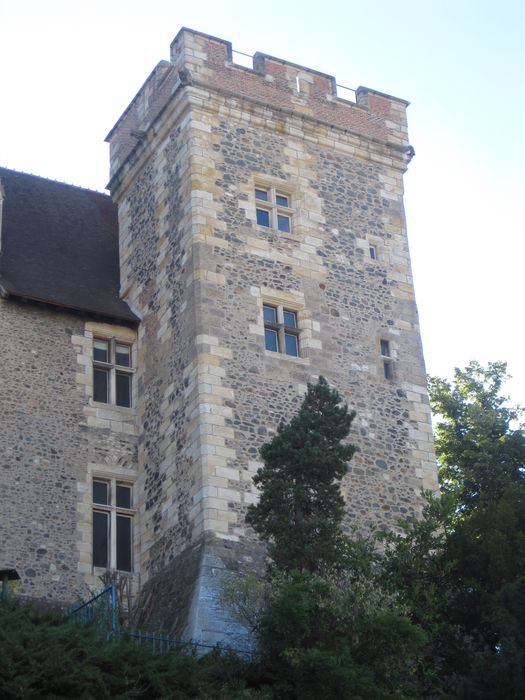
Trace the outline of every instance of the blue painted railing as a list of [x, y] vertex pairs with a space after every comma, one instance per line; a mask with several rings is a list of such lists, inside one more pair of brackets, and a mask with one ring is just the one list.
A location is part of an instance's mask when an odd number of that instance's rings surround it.
[[114, 583], [113, 583], [88, 600], [80, 604], [69, 612], [69, 617], [82, 624], [95, 624], [104, 628], [107, 632], [108, 637], [119, 632], [117, 609], [116, 588]]
[[[108, 639], [120, 637], [124, 637], [137, 644], [149, 646], [153, 652], [162, 653], [167, 653], [176, 649], [183, 649], [193, 654], [201, 650], [205, 653], [219, 647], [217, 646], [183, 641], [167, 635], [158, 634], [125, 628], [121, 628], [118, 619], [116, 587], [113, 583], [88, 600], [71, 609], [68, 616], [80, 624], [92, 624], [98, 626], [106, 635]], [[228, 647], [227, 649], [243, 656], [250, 658], [251, 654], [245, 650], [235, 649]]]

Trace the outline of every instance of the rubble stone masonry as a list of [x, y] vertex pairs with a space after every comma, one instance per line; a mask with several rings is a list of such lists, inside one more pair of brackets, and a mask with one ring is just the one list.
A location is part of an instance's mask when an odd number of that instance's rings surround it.
[[[139, 569], [142, 585], [139, 622], [212, 643], [238, 632], [221, 607], [218, 595], [221, 576], [260, 564], [264, 549], [243, 522], [247, 507], [258, 499], [252, 478], [259, 466], [257, 448], [297, 411], [308, 382], [323, 374], [357, 412], [350, 440], [359, 447], [342, 485], [347, 503], [346, 526], [364, 533], [374, 528], [395, 527], [398, 519], [421, 510], [421, 488], [437, 488], [425, 375], [404, 218], [402, 177], [412, 153], [407, 139], [406, 102], [362, 87], [357, 90], [355, 104], [338, 98], [333, 77], [265, 55], [255, 54], [253, 70], [233, 64], [230, 43], [184, 28], [172, 43], [171, 62], [160, 62], [109, 135], [111, 158], [111, 193], [119, 208], [122, 295], [142, 318], [138, 333], [137, 377]], [[298, 313], [300, 357], [264, 350], [263, 302]], [[256, 186], [286, 194], [291, 207], [291, 232], [256, 224]]]
[[[0, 388], [0, 554], [3, 567], [16, 569], [21, 578], [21, 593], [27, 596], [69, 604], [101, 588], [100, 571], [93, 570], [91, 541], [92, 523], [91, 479], [93, 475], [118, 476], [132, 482], [137, 472], [135, 418], [131, 410], [94, 404], [92, 400], [92, 332], [86, 322], [78, 315], [42, 305], [0, 299], [0, 356], [2, 360]], [[111, 333], [118, 332], [134, 336], [134, 330], [111, 325]]]

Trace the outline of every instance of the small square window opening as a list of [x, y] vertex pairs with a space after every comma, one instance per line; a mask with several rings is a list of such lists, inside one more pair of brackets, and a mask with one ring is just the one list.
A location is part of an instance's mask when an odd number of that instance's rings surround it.
[[273, 228], [285, 233], [289, 233], [292, 229], [292, 220], [291, 199], [289, 195], [281, 192], [272, 187], [269, 188], [255, 187], [256, 211], [256, 219], [257, 225], [269, 228]]
[[281, 306], [273, 306], [264, 304], [263, 307], [263, 313], [265, 336], [265, 347], [268, 351], [299, 357], [299, 331], [297, 323], [297, 312], [285, 309]]

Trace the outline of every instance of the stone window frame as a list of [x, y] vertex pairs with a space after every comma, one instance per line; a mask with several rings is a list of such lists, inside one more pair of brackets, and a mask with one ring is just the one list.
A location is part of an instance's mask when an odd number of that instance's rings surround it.
[[[300, 339], [301, 331], [298, 320], [298, 308], [288, 308], [288, 305], [275, 303], [275, 300], [270, 301], [263, 299], [263, 320], [264, 330], [265, 350], [270, 353], [284, 355], [297, 358], [301, 356], [301, 348]], [[268, 347], [266, 331], [275, 334], [276, 341], [276, 351]], [[291, 353], [287, 351], [287, 337], [294, 337], [297, 353]], [[275, 311], [275, 320], [269, 319], [265, 317], [265, 309], [271, 309]], [[288, 324], [286, 314], [293, 315], [294, 321], [293, 325]]]
[[[256, 312], [253, 322], [249, 323], [249, 333], [256, 337], [266, 360], [272, 363], [297, 363], [303, 366], [309, 366], [311, 353], [317, 354], [322, 349], [321, 334], [321, 324], [312, 318], [303, 292], [296, 290], [285, 290], [262, 286], [250, 286], [250, 295], [255, 298]], [[263, 305], [280, 306], [296, 313], [299, 336], [299, 356], [294, 356], [265, 349], [264, 316]]]
[[386, 380], [391, 381], [394, 379], [394, 360], [392, 342], [388, 339], [384, 337], [380, 337], [378, 340], [379, 350], [383, 371], [383, 375]]
[[[256, 180], [254, 184], [255, 214], [256, 224], [262, 228], [274, 230], [284, 234], [291, 234], [293, 230], [293, 220], [294, 210], [292, 206], [292, 195], [288, 188], [262, 181]], [[260, 214], [267, 214], [267, 219], [268, 223], [263, 223]], [[266, 198], [258, 196], [258, 193], [266, 193]], [[287, 200], [285, 205], [282, 200]], [[288, 222], [286, 226], [284, 222]]]
[[[127, 575], [133, 574], [135, 567], [134, 555], [135, 543], [136, 517], [137, 511], [135, 505], [136, 492], [134, 479], [129, 475], [123, 476], [101, 472], [93, 472], [90, 479], [92, 520], [91, 535], [91, 556], [93, 573], [100, 575], [108, 571], [120, 572]], [[106, 566], [94, 565], [94, 513], [103, 513], [107, 515], [109, 520], [107, 550], [108, 561]], [[129, 545], [130, 549], [130, 569], [117, 568], [118, 553], [117, 536], [117, 521], [119, 517], [131, 520]], [[94, 483], [108, 483], [109, 503], [106, 504], [94, 501]], [[118, 506], [116, 501], [117, 485], [122, 485], [130, 489], [130, 496], [131, 508]]]
[[[134, 388], [135, 384], [134, 377], [136, 373], [136, 355], [135, 344], [128, 339], [114, 335], [110, 335], [103, 333], [97, 332], [93, 334], [92, 351], [92, 379], [93, 393], [92, 401], [95, 406], [110, 406], [117, 409], [130, 410], [134, 408]], [[95, 400], [94, 396], [95, 372], [96, 368], [108, 371], [108, 402]], [[128, 406], [117, 403], [117, 374], [128, 376], [130, 380], [129, 395], [130, 402]], [[108, 342], [109, 362], [96, 360], [94, 355], [95, 349], [95, 343], [98, 341]], [[117, 345], [129, 347], [130, 364], [129, 366], [117, 364], [116, 357], [117, 354], [116, 349]]]

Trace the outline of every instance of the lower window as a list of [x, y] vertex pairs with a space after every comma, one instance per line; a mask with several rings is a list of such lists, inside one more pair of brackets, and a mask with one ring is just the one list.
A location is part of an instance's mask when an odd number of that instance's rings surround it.
[[93, 566], [130, 572], [132, 568], [133, 532], [133, 517], [132, 484], [114, 479], [94, 478], [93, 483], [93, 530], [92, 534], [93, 552]]

